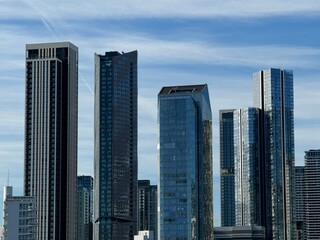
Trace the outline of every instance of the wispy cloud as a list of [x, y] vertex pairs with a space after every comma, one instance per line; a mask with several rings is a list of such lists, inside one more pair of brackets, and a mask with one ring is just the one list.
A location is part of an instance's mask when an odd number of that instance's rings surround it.
[[23, 1], [13, 0], [1, 7], [0, 14], [2, 19], [10, 18], [18, 16], [24, 19], [35, 19], [37, 13], [51, 19], [76, 19], [80, 18], [114, 18], [168, 18], [193, 18], [232, 17], [256, 17], [280, 15], [303, 14], [318, 14], [320, 9], [320, 3], [316, 0], [300, 1], [296, 0], [288, 1], [271, 0], [267, 1], [245, 0], [241, 1], [235, 0], [216, 0], [212, 1], [208, 0], [201, 0], [197, 1], [187, 0], [164, 0], [148, 1], [140, 0], [132, 1], [128, 0], [120, 1], [104, 1], [100, 0], [90, 1], [78, 1], [74, 0], [64, 1], [53, 1], [55, 2], [37, 0], [29, 1]]
[[227, 45], [220, 43], [197, 41], [190, 41], [178, 39], [172, 41], [168, 40], [164, 40], [148, 36], [128, 35], [124, 33], [119, 33], [111, 36], [107, 34], [97, 37], [92, 35], [92, 39], [83, 39], [78, 42], [79, 46], [86, 46], [88, 41], [95, 40], [94, 49], [86, 47], [82, 48], [83, 56], [88, 58], [92, 58], [92, 50], [97, 50], [94, 52], [102, 53], [108, 49], [120, 49], [126, 52], [136, 49], [139, 49], [139, 61], [141, 65], [149, 66], [154, 65], [162, 66], [175, 65], [200, 65], [241, 66], [261, 68], [275, 67], [290, 68], [313, 68], [317, 66], [317, 61], [320, 57], [320, 48], [315, 47], [299, 46], [267, 45], [268, 44], [247, 46], [235, 45]]

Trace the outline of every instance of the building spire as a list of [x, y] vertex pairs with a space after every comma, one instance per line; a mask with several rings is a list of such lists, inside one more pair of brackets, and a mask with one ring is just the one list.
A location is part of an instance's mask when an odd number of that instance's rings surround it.
[[9, 182], [10, 170], [8, 169], [7, 182], [7, 186], [9, 186]]

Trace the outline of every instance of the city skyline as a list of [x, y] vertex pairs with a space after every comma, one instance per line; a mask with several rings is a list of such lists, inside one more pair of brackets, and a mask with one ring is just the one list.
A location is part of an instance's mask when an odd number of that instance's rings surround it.
[[219, 151], [219, 130], [218, 109], [242, 108], [251, 103], [253, 86], [252, 73], [270, 67], [279, 67], [293, 70], [295, 78], [295, 121], [296, 165], [303, 165], [304, 150], [318, 148], [316, 139], [320, 137], [320, 113], [313, 110], [319, 108], [318, 91], [319, 87], [320, 69], [317, 63], [320, 59], [319, 33], [313, 29], [320, 21], [319, 13], [320, 3], [313, 1], [308, 4], [296, 1], [289, 5], [275, 1], [269, 1], [265, 8], [253, 1], [245, 1], [251, 6], [245, 9], [232, 0], [228, 3], [219, 2], [221, 6], [204, 1], [196, 5], [190, 1], [178, 9], [176, 1], [161, 4], [157, 7], [146, 4], [138, 4], [129, 11], [119, 3], [105, 14], [101, 9], [107, 5], [81, 6], [82, 10], [70, 12], [72, 1], [55, 6], [46, 3], [24, 2], [17, 4], [13, 1], [1, 7], [0, 28], [1, 50], [2, 58], [0, 62], [0, 106], [2, 110], [0, 125], [1, 139], [0, 156], [1, 162], [0, 183], [6, 185], [7, 171], [10, 170], [10, 183], [15, 189], [14, 195], [21, 195], [23, 186], [24, 106], [25, 93], [24, 70], [25, 45], [29, 43], [46, 42], [70, 41], [79, 47], [79, 150], [78, 175], [89, 174], [93, 177], [93, 92], [94, 52], [101, 52], [117, 50], [127, 52], [135, 48], [139, 51], [138, 88], [139, 115], [138, 139], [139, 179], [150, 179], [152, 184], [157, 184], [157, 154], [156, 145], [157, 137], [156, 112], [157, 94], [163, 86], [208, 83], [211, 100], [213, 117], [213, 138], [215, 226], [220, 226]]

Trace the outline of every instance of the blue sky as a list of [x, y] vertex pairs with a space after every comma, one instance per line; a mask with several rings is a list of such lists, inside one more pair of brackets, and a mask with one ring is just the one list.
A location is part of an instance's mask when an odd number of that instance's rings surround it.
[[320, 80], [320, 0], [301, 1], [271, 0], [266, 1], [248, 0], [205, 0], [193, 1], [189, 0], [135, 1], [85, 1], [81, 0], [55, 1], [0, 1], [0, 186], [6, 185], [8, 172], [10, 169], [10, 185], [14, 186], [14, 194], [22, 194], [23, 179], [24, 123], [24, 93], [25, 44], [41, 42], [70, 41], [79, 47], [79, 131], [78, 174], [93, 174], [93, 55], [115, 50], [127, 52], [134, 50], [138, 50], [139, 146], [139, 179], [150, 179], [153, 184], [157, 184], [157, 95], [162, 86], [208, 83], [213, 115], [214, 143], [214, 173], [215, 225], [220, 226], [219, 138], [218, 117], [218, 109], [252, 107], [252, 73], [270, 67], [289, 69], [294, 70], [296, 165], [303, 165], [304, 150], [320, 148], [320, 102], [319, 98]]

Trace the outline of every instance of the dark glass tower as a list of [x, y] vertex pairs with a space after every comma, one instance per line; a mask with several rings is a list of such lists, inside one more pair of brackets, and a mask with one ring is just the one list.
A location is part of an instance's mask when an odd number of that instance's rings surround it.
[[77, 214], [77, 240], [92, 240], [93, 238], [93, 178], [90, 176], [78, 176], [77, 181], [78, 179], [77, 186], [78, 199]]
[[103, 55], [99, 55], [95, 54], [95, 100], [94, 137], [95, 141], [94, 150], [94, 228], [94, 239], [123, 240], [131, 240], [137, 232], [137, 50], [129, 53], [107, 52]]
[[197, 240], [213, 239], [213, 226], [212, 163], [212, 120], [210, 103], [207, 85], [194, 85], [190, 86], [185, 86], [163, 87], [158, 96], [158, 116], [159, 138], [158, 142], [159, 154], [159, 191], [158, 230], [159, 234], [158, 240], [174, 239], [187, 240], [199, 239]]
[[220, 136], [220, 178], [221, 200], [221, 226], [224, 227], [231, 226], [235, 226], [235, 189], [234, 185], [235, 181], [234, 176], [234, 143], [233, 136], [234, 138], [233, 113], [234, 109], [229, 110], [219, 110]]
[[296, 229], [294, 199], [294, 169], [295, 165], [294, 152], [294, 120], [293, 113], [294, 109], [293, 92], [293, 74], [291, 70], [273, 69], [266, 70], [257, 72], [253, 74], [254, 88], [254, 107], [261, 108], [261, 137], [262, 141], [261, 150], [262, 166], [261, 170], [262, 178], [265, 180], [262, 192], [266, 196], [262, 196], [262, 210], [264, 214], [261, 225], [266, 227], [266, 239], [295, 239]]
[[[305, 167], [303, 166], [296, 166], [295, 169], [295, 196], [296, 216], [296, 220], [297, 236], [297, 240], [305, 240], [305, 231], [306, 215], [305, 186]], [[310, 181], [313, 182], [313, 179]]]
[[154, 237], [155, 240], [157, 239], [157, 185], [150, 185], [150, 181], [148, 180], [138, 180], [138, 229], [139, 231], [148, 230], [153, 231]]
[[76, 220], [77, 160], [78, 82], [78, 48], [69, 42], [60, 43], [26, 44], [26, 94], [25, 119], [24, 195], [35, 197], [38, 211], [37, 240], [76, 239]]

